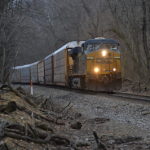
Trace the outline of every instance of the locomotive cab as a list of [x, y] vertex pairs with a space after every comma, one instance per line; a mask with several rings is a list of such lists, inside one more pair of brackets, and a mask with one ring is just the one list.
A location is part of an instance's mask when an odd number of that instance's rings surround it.
[[116, 41], [108, 39], [105, 39], [101, 40], [95, 40], [87, 42], [84, 44], [83, 45], [84, 52], [86, 56], [86, 72], [87, 78], [92, 79], [98, 80], [104, 82], [110, 82], [110, 80], [114, 80], [121, 77], [120, 58], [120, 52], [118, 48], [119, 44]]

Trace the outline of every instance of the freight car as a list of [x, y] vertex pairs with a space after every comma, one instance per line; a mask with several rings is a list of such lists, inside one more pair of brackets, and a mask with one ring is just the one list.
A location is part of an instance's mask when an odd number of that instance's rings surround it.
[[119, 43], [115, 40], [103, 38], [98, 38], [90, 40], [77, 42], [78, 41], [70, 42], [68, 43], [45, 58], [41, 61], [31, 64], [23, 66], [19, 66], [15, 67], [12, 80], [13, 82], [26, 83], [32, 82], [36, 84], [52, 85], [56, 85], [67, 86], [71, 88], [87, 89], [92, 90], [108, 90], [118, 88], [121, 84], [121, 73], [120, 58]]

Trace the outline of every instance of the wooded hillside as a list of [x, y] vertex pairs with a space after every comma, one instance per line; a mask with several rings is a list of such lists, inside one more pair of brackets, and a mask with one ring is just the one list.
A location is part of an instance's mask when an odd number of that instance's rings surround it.
[[[43, 58], [50, 53], [69, 41], [76, 40], [85, 40], [96, 37], [102, 37], [113, 38], [119, 40], [121, 47], [120, 47], [122, 55], [122, 65], [123, 79], [134, 81], [139, 86], [146, 89], [150, 86], [150, 35], [150, 1], [146, 0], [87, 0], [37, 0], [18, 0], [19, 9], [15, 14], [16, 22], [12, 24], [17, 27], [17, 31], [14, 38], [15, 50], [17, 50], [17, 61], [16, 63], [20, 65], [33, 62]], [[20, 22], [18, 26], [19, 20]]]

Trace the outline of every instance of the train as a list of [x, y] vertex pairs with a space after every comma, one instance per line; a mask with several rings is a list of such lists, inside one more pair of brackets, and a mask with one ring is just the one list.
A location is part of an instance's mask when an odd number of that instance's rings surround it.
[[17, 66], [13, 68], [12, 81], [14, 83], [20, 83], [27, 84], [32, 82], [33, 84], [52, 85], [65, 86], [70, 88], [83, 89], [98, 91], [101, 90], [105, 90], [118, 89], [121, 84], [121, 55], [119, 47], [119, 42], [115, 40], [106, 38], [97, 38], [84, 41], [73, 41], [66, 44], [43, 59], [43, 60], [35, 62], [34, 63], [21, 66]]

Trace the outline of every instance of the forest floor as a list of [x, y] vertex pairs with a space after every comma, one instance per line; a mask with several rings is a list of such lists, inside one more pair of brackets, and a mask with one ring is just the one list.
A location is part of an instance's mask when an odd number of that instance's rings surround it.
[[[149, 102], [134, 101], [127, 99], [123, 99], [109, 96], [105, 94], [84, 94], [86, 93], [72, 91], [61, 88], [57, 88], [38, 86], [34, 86], [34, 97], [42, 97], [42, 99], [48, 99], [46, 104], [46, 108], [51, 110], [51, 104], [57, 108], [65, 108], [67, 105], [67, 111], [65, 114], [65, 118], [70, 121], [66, 132], [71, 133], [75, 143], [80, 142], [87, 143], [91, 146], [84, 147], [80, 147], [80, 149], [89, 149], [94, 150], [97, 146], [96, 140], [93, 134], [93, 131], [96, 131], [98, 137], [100, 142], [104, 143], [108, 150], [141, 150], [150, 149], [150, 106]], [[82, 126], [80, 130], [70, 128], [71, 124], [75, 124], [76, 122], [81, 123]], [[29, 93], [29, 86], [24, 85], [23, 88]]]
[[[127, 99], [113, 98], [104, 94], [100, 95], [88, 94], [55, 88], [49, 87], [34, 86], [34, 98], [26, 93], [29, 92], [29, 86], [21, 86], [23, 87], [18, 89], [17, 93], [8, 90], [0, 91], [0, 141], [0, 150], [65, 150], [93, 150], [97, 149], [104, 150], [150, 150], [150, 103], [146, 102], [130, 101]], [[1, 109], [1, 106], [8, 106], [9, 102], [14, 102], [17, 106], [15, 110]], [[18, 96], [18, 92], [22, 94]]]

